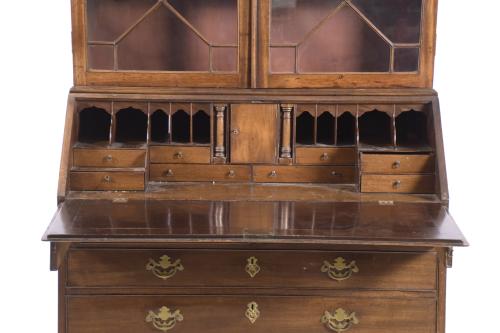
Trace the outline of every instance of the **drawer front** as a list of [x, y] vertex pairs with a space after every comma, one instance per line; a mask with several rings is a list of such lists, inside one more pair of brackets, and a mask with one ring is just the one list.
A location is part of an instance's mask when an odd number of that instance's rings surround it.
[[356, 165], [356, 152], [355, 148], [310, 148], [300, 147], [296, 149], [296, 164], [323, 165]]
[[210, 147], [197, 147], [175, 146], [151, 146], [150, 149], [150, 159], [151, 163], [210, 163], [211, 159], [210, 157], [211, 153], [210, 151]]
[[132, 172], [118, 171], [120, 172], [111, 171], [109, 172], [71, 172], [70, 177], [70, 186], [72, 190], [83, 191], [87, 190], [90, 191], [106, 191], [129, 190], [136, 190], [140, 191], [144, 190], [145, 182], [145, 176], [144, 172]]
[[380, 175], [364, 174], [361, 179], [361, 192], [384, 193], [388, 192], [393, 193], [404, 193], [427, 194], [435, 193], [435, 179], [433, 175]]
[[153, 181], [170, 181], [174, 182], [179, 181], [210, 181], [233, 182], [249, 182], [251, 179], [251, 169], [249, 166], [227, 165], [198, 165], [166, 164], [152, 164], [150, 167], [150, 179]]
[[263, 296], [254, 295], [250, 296], [169, 296], [165, 295], [145, 296], [68, 296], [67, 301], [67, 321], [68, 333], [85, 333], [104, 332], [108, 333], [141, 332], [170, 332], [187, 333], [200, 332], [211, 333], [258, 332], [317, 333], [349, 331], [363, 333], [433, 333], [436, 329], [436, 300], [432, 298], [384, 298], [384, 293], [379, 293], [377, 297], [366, 297], [355, 295], [351, 297]]
[[73, 154], [73, 165], [76, 167], [93, 167], [116, 168], [144, 168], [145, 166], [146, 150], [118, 149], [74, 149]]
[[436, 256], [433, 252], [419, 253], [388, 253], [308, 251], [265, 251], [221, 250], [128, 250], [111, 249], [92, 250], [71, 250], [68, 259], [68, 276], [67, 285], [71, 287], [106, 287], [110, 286], [133, 287], [281, 287], [342, 289], [346, 288], [388, 290], [436, 290]]
[[361, 168], [363, 173], [386, 173], [390, 174], [419, 173], [434, 173], [435, 169], [435, 157], [432, 155], [415, 155], [393, 154], [361, 154]]
[[254, 182], [282, 183], [355, 183], [356, 167], [338, 166], [333, 167], [322, 166], [254, 166]]

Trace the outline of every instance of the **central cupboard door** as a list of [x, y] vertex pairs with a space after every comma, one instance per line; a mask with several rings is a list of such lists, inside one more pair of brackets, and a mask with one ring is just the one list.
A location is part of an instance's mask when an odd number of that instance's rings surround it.
[[241, 0], [72, 0], [75, 79], [77, 85], [143, 86], [178, 87], [245, 87], [248, 79], [249, 7], [250, 1]]
[[275, 163], [277, 158], [278, 144], [278, 108], [276, 104], [233, 104], [231, 107], [231, 122], [230, 139], [231, 151], [231, 163]]

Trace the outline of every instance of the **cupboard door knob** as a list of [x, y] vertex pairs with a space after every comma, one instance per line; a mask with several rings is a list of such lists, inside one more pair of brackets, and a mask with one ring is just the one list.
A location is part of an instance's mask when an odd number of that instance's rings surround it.
[[112, 177], [109, 175], [107, 175], [103, 177], [103, 181], [107, 183], [110, 183], [112, 181]]
[[401, 186], [401, 181], [399, 180], [397, 180], [393, 182], [393, 188], [395, 189], [399, 189]]
[[174, 156], [174, 158], [178, 159], [182, 159], [183, 157], [183, 153], [181, 152], [176, 152]]
[[320, 271], [323, 273], [327, 273], [328, 277], [333, 280], [337, 281], [341, 281], [349, 279], [353, 273], [358, 273], [359, 269], [357, 266], [355, 261], [351, 261], [348, 265], [344, 257], [338, 257], [331, 263], [327, 261], [324, 261]]
[[320, 156], [320, 159], [321, 161], [325, 161], [329, 159], [329, 157], [328, 153], [324, 153]]
[[157, 277], [163, 280], [166, 280], [174, 276], [176, 273], [184, 270], [183, 266], [180, 259], [178, 259], [172, 262], [170, 257], [168, 255], [164, 255], [159, 258], [159, 261], [156, 261], [150, 258], [146, 266], [146, 270], [151, 272]]
[[277, 172], [274, 170], [272, 170], [268, 175], [268, 177], [272, 178], [276, 178], [277, 176]]
[[245, 270], [250, 277], [253, 278], [259, 273], [261, 269], [259, 265], [258, 264], [258, 259], [255, 257], [253, 256], [247, 259], [247, 265], [245, 266]]
[[236, 128], [232, 130], [232, 134], [234, 135], [238, 135], [240, 133], [239, 129]]
[[174, 328], [177, 323], [183, 321], [183, 316], [179, 310], [171, 311], [168, 307], [164, 306], [159, 309], [157, 313], [150, 311], [149, 312], [145, 319], [147, 323], [151, 323], [158, 331], [166, 332]]
[[228, 177], [234, 178], [236, 174], [234, 170], [229, 170], [228, 175], [227, 173]]
[[172, 169], [169, 169], [164, 173], [166, 177], [170, 177], [174, 176], [174, 173]]
[[333, 311], [333, 315], [330, 311], [325, 311], [323, 316], [321, 318], [321, 322], [330, 330], [338, 333], [345, 332], [352, 328], [352, 326], [359, 323], [359, 321], [356, 316], [356, 312], [349, 313], [342, 308], [338, 308]]
[[399, 169], [401, 165], [401, 162], [398, 160], [396, 161], [392, 164], [392, 168], [395, 169]]

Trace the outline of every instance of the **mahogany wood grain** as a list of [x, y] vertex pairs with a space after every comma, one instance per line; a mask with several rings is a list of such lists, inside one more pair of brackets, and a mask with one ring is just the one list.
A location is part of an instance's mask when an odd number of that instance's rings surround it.
[[[353, 297], [330, 297], [268, 296], [243, 295], [239, 296], [204, 296], [200, 295], [172, 296], [167, 295], [149, 296], [132, 295], [128, 296], [69, 296], [67, 302], [68, 328], [71, 333], [87, 333], [99, 331], [113, 333], [152, 332], [157, 331], [145, 320], [150, 310], [156, 314], [161, 307], [166, 306], [172, 311], [179, 310], [184, 319], [176, 323], [172, 331], [181, 333], [198, 332], [267, 332], [271, 331], [297, 333], [309, 332], [314, 333], [322, 333], [330, 331], [320, 321], [326, 310], [332, 313], [340, 307], [351, 313], [355, 312], [359, 322], [351, 330], [363, 333], [435, 333], [436, 325], [436, 302], [434, 298], [407, 299], [402, 297], [388, 298], [382, 292], [376, 297], [363, 297], [363, 293], [353, 293]], [[250, 302], [257, 302], [260, 314], [254, 325], [246, 318], [245, 313]]]
[[180, 181], [199, 181], [210, 182], [214, 181], [227, 182], [247, 182], [251, 181], [251, 166], [235, 165], [212, 165], [178, 164], [152, 164], [150, 167], [150, 181], [171, 181], [175, 182]]
[[435, 179], [434, 175], [393, 175], [371, 174], [363, 174], [361, 177], [361, 191], [364, 192], [407, 193], [434, 193], [435, 187]]
[[135, 191], [143, 191], [145, 186], [145, 181], [144, 172], [138, 171], [72, 171], [70, 174], [70, 186], [72, 190], [79, 191], [122, 191], [126, 190]]
[[355, 148], [331, 148], [327, 147], [315, 148], [311, 148], [297, 147], [295, 150], [296, 162], [297, 164], [312, 165], [352, 165], [356, 164], [357, 157]]
[[211, 151], [210, 147], [192, 147], [184, 146], [178, 145], [180, 146], [150, 146], [150, 163], [210, 163], [211, 157]]
[[146, 150], [118, 149], [73, 149], [73, 167], [93, 167], [116, 168], [144, 168], [146, 163]]
[[361, 172], [365, 173], [388, 174], [405, 174], [428, 173], [434, 173], [435, 169], [435, 156], [431, 154], [406, 155], [404, 154], [371, 154], [363, 153], [361, 156]]
[[356, 168], [347, 166], [264, 166], [254, 166], [254, 179], [256, 182], [279, 183], [317, 183], [338, 184], [342, 183], [351, 184], [355, 183]]

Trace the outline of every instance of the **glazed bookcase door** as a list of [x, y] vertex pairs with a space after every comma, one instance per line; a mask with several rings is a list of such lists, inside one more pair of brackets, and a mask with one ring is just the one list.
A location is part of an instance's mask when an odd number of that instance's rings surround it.
[[75, 65], [75, 85], [102, 85], [184, 87], [243, 87], [247, 85], [248, 71], [247, 63], [249, 14], [249, 1], [243, 0], [72, 0], [73, 8], [73, 34]]
[[281, 88], [324, 87], [342, 88], [432, 87], [436, 0], [264, 0], [259, 3], [259, 78], [258, 83], [260, 87]]

